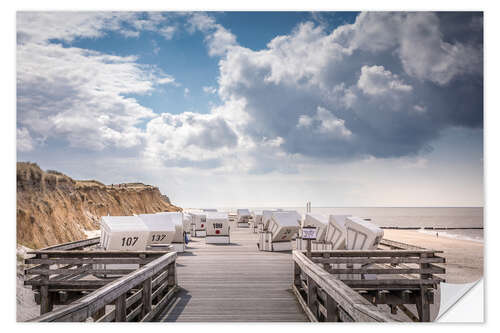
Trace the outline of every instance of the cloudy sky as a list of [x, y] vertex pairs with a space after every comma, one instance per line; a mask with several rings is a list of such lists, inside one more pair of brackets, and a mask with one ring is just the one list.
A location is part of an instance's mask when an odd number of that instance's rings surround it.
[[95, 179], [108, 183], [139, 181], [156, 185], [176, 203], [185, 207], [208, 206], [303, 206], [308, 199], [316, 206], [483, 206], [483, 18], [481, 13], [453, 13], [243, 12], [17, 12], [17, 160], [37, 162], [42, 168], [59, 170], [76, 179]]

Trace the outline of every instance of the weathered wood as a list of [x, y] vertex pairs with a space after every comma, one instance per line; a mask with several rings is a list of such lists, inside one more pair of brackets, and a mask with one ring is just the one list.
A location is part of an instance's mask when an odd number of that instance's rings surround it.
[[[443, 251], [433, 250], [331, 250], [327, 251], [312, 251], [311, 254], [314, 260], [315, 257], [323, 257], [324, 253], [329, 253], [331, 257], [417, 257], [421, 255], [419, 254], [426, 253], [432, 255], [436, 253], [443, 253]], [[298, 252], [303, 253], [306, 251], [299, 251]]]
[[[421, 322], [430, 322], [430, 309], [427, 295], [428, 287], [429, 286], [421, 285], [419, 294], [418, 292], [417, 309], [419, 314], [419, 318]], [[427, 271], [430, 264], [426, 263], [421, 263], [420, 266], [422, 272], [420, 276], [422, 280], [423, 279], [428, 279], [433, 276], [423, 271]], [[426, 258], [429, 254], [422, 253], [420, 258]]]
[[151, 310], [141, 321], [152, 321], [167, 304], [172, 298], [177, 291], [178, 287], [174, 286], [171, 290], [168, 291], [158, 303], [154, 306], [153, 306]]
[[96, 311], [92, 314], [92, 317], [94, 321], [95, 322], [99, 321], [99, 319], [105, 315], [105, 307], [102, 307], [102, 308]]
[[115, 308], [115, 321], [118, 322], [122, 322], [126, 321], [127, 314], [126, 299], [126, 294], [122, 294], [118, 296], [114, 302]]
[[176, 295], [176, 299], [166, 311], [158, 316], [158, 320], [165, 321], [186, 322], [261, 322], [284, 322], [288, 321], [299, 322], [307, 321], [307, 317], [291, 291], [294, 278], [294, 269], [292, 257], [290, 252], [268, 252], [258, 251], [257, 245], [258, 235], [252, 232], [251, 228], [235, 228], [235, 222], [231, 222], [231, 244], [226, 245], [212, 244], [206, 244], [205, 239], [193, 237], [184, 254], [179, 254], [176, 267], [178, 283], [182, 288]]
[[86, 268], [64, 269], [42, 269], [39, 268], [31, 270], [29, 274], [38, 274], [47, 275], [56, 274], [65, 275], [72, 274], [70, 275], [83, 273], [90, 274], [122, 274], [120, 275], [128, 274], [134, 271], [134, 269], [100, 269]]
[[[61, 290], [75, 288], [87, 288], [91, 289], [93, 287], [101, 287], [106, 285], [111, 281], [108, 279], [101, 279], [99, 280], [60, 280], [50, 281], [50, 288], [57, 289], [61, 286]], [[33, 286], [43, 286], [45, 283], [39, 280], [35, 281], [28, 280], [24, 283]], [[67, 287], [69, 288], [62, 288]]]
[[307, 304], [314, 316], [318, 317], [318, 306], [317, 295], [316, 288], [317, 290], [316, 284], [313, 279], [309, 276], [307, 276]]
[[433, 274], [445, 274], [445, 269], [441, 267], [434, 266], [429, 268], [355, 268], [339, 268], [333, 269], [331, 268], [327, 269], [328, 272], [334, 274], [375, 274], [379, 275], [398, 274], [422, 274], [426, 273]]
[[87, 258], [91, 257], [94, 258], [111, 258], [115, 257], [119, 258], [128, 257], [135, 257], [139, 258], [139, 255], [144, 254], [148, 257], [159, 257], [170, 252], [166, 251], [92, 251], [82, 250], [74, 251], [49, 250], [45, 251], [30, 251], [26, 254], [44, 254], [48, 256], [48, 258], [74, 258], [78, 257]]
[[331, 296], [327, 295], [326, 294], [326, 299], [325, 306], [327, 313], [325, 320], [325, 321], [330, 322], [337, 322], [340, 320], [339, 315], [338, 303]]
[[[417, 264], [422, 263], [445, 263], [446, 259], [442, 257], [418, 258], [420, 257], [406, 257], [398, 258], [394, 257], [380, 258], [347, 258], [333, 257], [327, 258], [313, 257], [312, 261], [316, 263], [325, 264], [339, 264], [343, 263], [348, 264], [383, 264], [385, 263], [390, 264], [413, 263]], [[329, 255], [327, 252], [323, 255]]]
[[318, 320], [316, 316], [312, 313], [307, 304], [302, 297], [299, 290], [298, 289], [294, 284], [292, 287], [292, 289], [298, 301], [309, 320], [311, 322], [318, 322]]
[[147, 313], [151, 312], [152, 304], [152, 280], [153, 279], [149, 278], [143, 282], [142, 287], [143, 292], [142, 293], [142, 312], [141, 317], [145, 317]]
[[358, 287], [368, 287], [372, 286], [383, 287], [391, 287], [395, 285], [400, 286], [408, 286], [406, 287], [425, 285], [433, 285], [441, 281], [437, 279], [383, 279], [378, 279], [376, 280], [342, 280], [343, 283], [349, 286]]
[[303, 272], [309, 277], [321, 288], [337, 302], [340, 307], [344, 310], [356, 321], [393, 321], [396, 319], [383, 312], [369, 302], [356, 292], [350, 288], [341, 281], [334, 278], [327, 272], [315, 264], [300, 251], [293, 251], [293, 257], [300, 267]]
[[[118, 303], [119, 311], [123, 311], [120, 307], [122, 304], [126, 312], [126, 293], [133, 288], [165, 269], [170, 263], [175, 262], [177, 256], [175, 252], [166, 254], [143, 267], [126, 276], [122, 277], [87, 295], [72, 304], [41, 316], [34, 319], [31, 321], [64, 321], [83, 320], [99, 309], [121, 297]], [[93, 283], [102, 281], [55, 281], [55, 283], [65, 284], [66, 283]], [[121, 321], [125, 320], [122, 312], [116, 314], [116, 320]]]
[[34, 252], [40, 252], [58, 250], [63, 250], [67, 251], [68, 250], [79, 249], [79, 248], [91, 246], [99, 244], [100, 240], [100, 237], [94, 237], [92, 238], [60, 244], [55, 245], [39, 249]]
[[156, 276], [152, 281], [152, 288], [154, 288], [158, 285], [162, 283], [168, 278], [168, 275], [169, 273], [167, 269]]
[[[35, 258], [31, 259], [25, 259], [25, 264], [53, 264], [57, 261], [57, 264], [68, 264], [74, 266], [74, 265], [97, 264], [137, 264], [144, 265], [154, 260], [156, 257], [152, 257], [143, 259], [132, 256], [129, 258], [69, 258], [45, 259], [39, 259]], [[27, 269], [28, 274], [31, 274], [29, 269]]]
[[[42, 315], [51, 311], [52, 309], [51, 299], [49, 293], [48, 284], [49, 276], [47, 275], [41, 275], [39, 282], [41, 287], [40, 288], [40, 314]], [[49, 268], [49, 266], [47, 265], [42, 265], [42, 268]], [[46, 258], [47, 256], [42, 254], [42, 258]]]
[[418, 322], [419, 320], [419, 318], [412, 313], [406, 306], [402, 304], [398, 304], [397, 306], [410, 320], [414, 322]]
[[[413, 293], [408, 293], [408, 291], [393, 291], [395, 290], [387, 291], [376, 290], [366, 291], [364, 289], [363, 293], [359, 293], [366, 299], [375, 304], [386, 304], [390, 305], [407, 304], [416, 304], [419, 296], [417, 292]], [[428, 300], [430, 305], [434, 303], [433, 299]]]
[[170, 264], [167, 269], [168, 269], [168, 285], [172, 287], [176, 285], [177, 285], [177, 281], [176, 266], [175, 267], [176, 263], [174, 262]]
[[114, 321], [115, 317], [115, 311], [114, 309], [107, 313], [103, 316], [98, 319], [97, 322], [110, 322]]
[[132, 321], [143, 312], [143, 306], [144, 305], [140, 304], [129, 313], [126, 317], [126, 321], [128, 322]]
[[386, 246], [390, 247], [394, 249], [415, 250], [428, 250], [426, 249], [421, 247], [408, 244], [392, 240], [386, 239], [385, 238], [381, 240], [380, 245]]

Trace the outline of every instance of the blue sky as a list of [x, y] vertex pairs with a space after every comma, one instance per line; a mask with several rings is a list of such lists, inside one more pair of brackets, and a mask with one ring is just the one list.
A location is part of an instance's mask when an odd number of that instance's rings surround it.
[[175, 202], [183, 206], [301, 205], [308, 200], [323, 206], [479, 206], [483, 204], [483, 28], [482, 13], [457, 13], [256, 12], [17, 12], [17, 160], [38, 162], [42, 168], [60, 170], [75, 178], [93, 178], [108, 183], [139, 181], [155, 184]]

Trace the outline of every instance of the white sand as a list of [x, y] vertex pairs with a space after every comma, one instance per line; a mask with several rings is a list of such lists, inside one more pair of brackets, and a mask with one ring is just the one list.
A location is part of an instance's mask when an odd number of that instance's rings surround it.
[[440, 256], [446, 257], [446, 275], [444, 277], [448, 283], [467, 283], [476, 281], [483, 276], [484, 252], [484, 243], [470, 240], [463, 240], [452, 238], [427, 234], [412, 230], [398, 230], [384, 229], [384, 238], [422, 247], [430, 249], [445, 251]]

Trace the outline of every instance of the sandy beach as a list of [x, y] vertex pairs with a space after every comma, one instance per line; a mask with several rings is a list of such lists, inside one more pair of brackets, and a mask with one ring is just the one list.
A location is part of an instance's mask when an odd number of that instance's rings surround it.
[[437, 237], [434, 235], [427, 234], [412, 230], [396, 230], [386, 229], [384, 232], [384, 238], [422, 247], [430, 249], [445, 251], [441, 255], [446, 258], [446, 274], [445, 278], [447, 283], [467, 283], [476, 281], [483, 276], [484, 252], [484, 243], [480, 242], [450, 238], [442, 236]]

